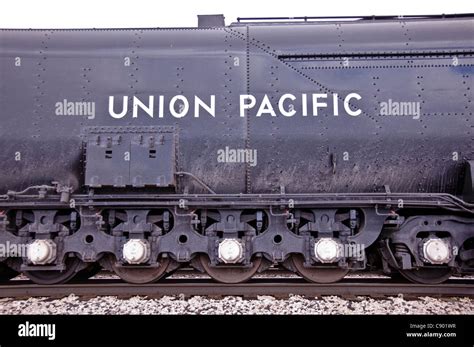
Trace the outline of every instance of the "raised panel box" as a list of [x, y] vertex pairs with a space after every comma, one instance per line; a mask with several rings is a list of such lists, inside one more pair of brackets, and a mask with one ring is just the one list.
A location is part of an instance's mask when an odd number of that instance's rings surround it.
[[175, 147], [176, 135], [173, 127], [151, 126], [147, 127], [119, 126], [102, 126], [100, 127], [88, 127], [84, 129], [84, 135], [87, 140], [86, 155], [85, 185], [92, 187], [102, 187], [106, 186], [119, 187], [144, 187], [148, 186], [161, 187], [175, 186]]

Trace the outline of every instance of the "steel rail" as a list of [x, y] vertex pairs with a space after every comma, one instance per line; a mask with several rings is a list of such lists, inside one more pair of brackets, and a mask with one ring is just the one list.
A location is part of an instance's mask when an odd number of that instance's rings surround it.
[[365, 296], [380, 298], [402, 294], [406, 297], [418, 297], [422, 296], [441, 297], [474, 297], [474, 281], [461, 279], [451, 280], [439, 285], [429, 285], [395, 282], [390, 279], [346, 279], [338, 283], [326, 284], [309, 283], [299, 279], [254, 279], [246, 283], [236, 284], [221, 284], [208, 279], [167, 279], [158, 283], [137, 285], [125, 283], [115, 279], [107, 280], [102, 279], [93, 280], [83, 283], [72, 283], [57, 285], [37, 285], [25, 280], [19, 280], [0, 285], [0, 298], [19, 298], [38, 297], [59, 298], [73, 294], [81, 297], [114, 296], [123, 298], [135, 296], [143, 296], [154, 298], [173, 295], [219, 297], [228, 296], [241, 296], [245, 298], [255, 298], [260, 295], [274, 296], [280, 298], [284, 298], [293, 295], [299, 295], [307, 297], [317, 297], [333, 295], [351, 298], [358, 296]]

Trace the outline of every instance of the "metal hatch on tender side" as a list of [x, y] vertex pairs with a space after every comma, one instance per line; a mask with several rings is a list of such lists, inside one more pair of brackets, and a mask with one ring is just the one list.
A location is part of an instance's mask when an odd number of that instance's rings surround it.
[[106, 186], [121, 187], [144, 187], [148, 186], [161, 187], [175, 186], [175, 128], [168, 126], [98, 126], [84, 128], [84, 137], [86, 142], [85, 185], [91, 187], [102, 187]]

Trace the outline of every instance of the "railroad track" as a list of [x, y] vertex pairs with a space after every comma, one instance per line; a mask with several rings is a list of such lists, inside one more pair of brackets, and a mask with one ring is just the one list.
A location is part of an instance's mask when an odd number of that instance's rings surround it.
[[440, 285], [427, 285], [398, 282], [390, 279], [346, 279], [337, 283], [327, 284], [321, 284], [309, 283], [301, 279], [287, 278], [270, 278], [266, 279], [257, 279], [241, 284], [221, 284], [208, 279], [167, 279], [158, 283], [139, 285], [133, 285], [114, 279], [96, 279], [81, 283], [72, 283], [57, 285], [38, 285], [26, 280], [17, 280], [0, 285], [0, 298], [8, 297], [17, 298], [37, 297], [60, 298], [73, 294], [83, 297], [108, 296], [115, 296], [123, 298], [134, 296], [144, 296], [155, 298], [167, 295], [202, 296], [214, 297], [233, 296], [241, 296], [245, 298], [255, 298], [260, 295], [266, 295], [284, 298], [290, 295], [300, 295], [310, 297], [317, 297], [335, 295], [347, 298], [354, 298], [358, 296], [369, 296], [375, 298], [380, 298], [402, 294], [407, 298], [424, 296], [439, 297], [474, 297], [474, 280], [452, 279]]

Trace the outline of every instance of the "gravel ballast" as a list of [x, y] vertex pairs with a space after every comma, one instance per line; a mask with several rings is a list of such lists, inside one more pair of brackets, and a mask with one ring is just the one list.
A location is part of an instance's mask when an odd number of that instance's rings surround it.
[[350, 300], [334, 296], [319, 298], [306, 298], [299, 296], [292, 296], [286, 299], [278, 299], [268, 296], [260, 296], [256, 299], [243, 299], [239, 297], [225, 297], [221, 299], [214, 299], [197, 296], [189, 298], [181, 296], [168, 296], [157, 299], [149, 299], [145, 297], [134, 297], [127, 299], [120, 299], [110, 296], [93, 298], [85, 300], [73, 295], [57, 300], [51, 300], [47, 298], [31, 298], [23, 300], [5, 299], [0, 299], [0, 314], [129, 314], [279, 314], [283, 315], [294, 314], [474, 314], [474, 300], [467, 298], [438, 299], [429, 297], [423, 297], [416, 300], [406, 300], [401, 296], [375, 300], [368, 297], [360, 297]]

